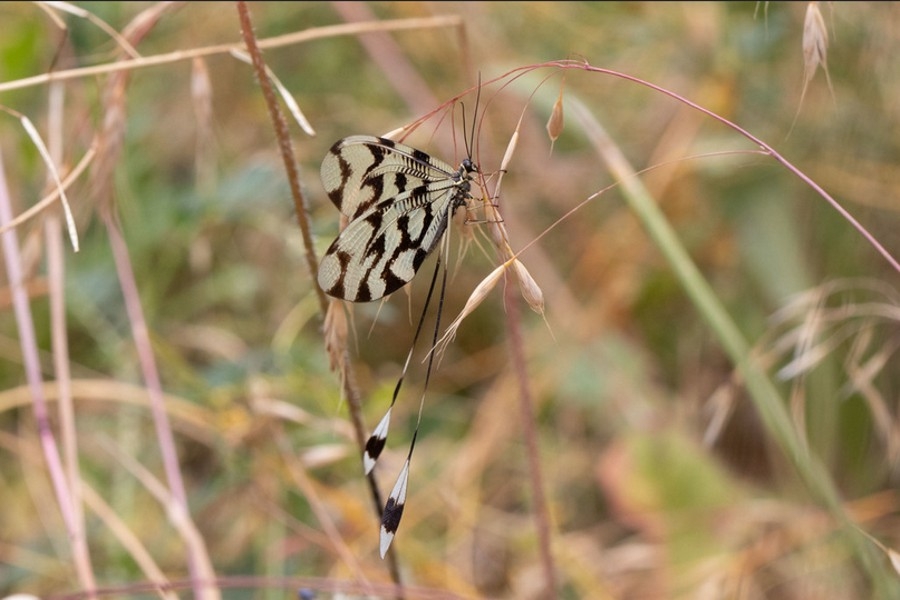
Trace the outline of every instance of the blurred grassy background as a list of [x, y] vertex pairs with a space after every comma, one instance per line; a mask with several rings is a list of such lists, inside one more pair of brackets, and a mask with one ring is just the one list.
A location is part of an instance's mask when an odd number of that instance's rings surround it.
[[[204, 59], [211, 85], [211, 122], [197, 117], [190, 60], [134, 70], [127, 89], [125, 146], [115, 170], [113, 198], [128, 245], [178, 441], [190, 508], [219, 577], [260, 577], [223, 597], [284, 597], [283, 577], [314, 577], [310, 587], [353, 580], [390, 581], [377, 552], [377, 530], [336, 374], [329, 372], [316, 301], [270, 121], [251, 69], [225, 54]], [[521, 257], [546, 294], [547, 318], [525, 314], [530, 383], [538, 403], [538, 426], [561, 598], [867, 598], [872, 585], [763, 428], [727, 358], [640, 224], [613, 188], [551, 231]], [[330, 37], [265, 51], [265, 58], [318, 131], [313, 139], [294, 128], [294, 140], [320, 255], [337, 232], [337, 212], [322, 192], [317, 170], [334, 140], [352, 134], [381, 134], [407, 123], [473, 84], [530, 63], [573, 57], [646, 79], [698, 102], [767, 141], [839, 200], [895, 256], [900, 255], [900, 70], [900, 7], [891, 3], [822, 6], [829, 33], [828, 64], [833, 93], [819, 70], [801, 104], [805, 4], [707, 3], [301, 3], [251, 4], [259, 39], [359, 19], [383, 20], [458, 13], [466, 29], [412, 30], [391, 34], [407, 64], [431, 93], [397, 91], [411, 76], [380, 68], [355, 36]], [[889, 547], [898, 547], [898, 274], [821, 198], [773, 161], [749, 154], [683, 160], [692, 154], [754, 149], [729, 130], [650, 90], [610, 77], [568, 71], [564, 91], [586, 103], [637, 168], [658, 166], [643, 179], [720, 298], [773, 375], [808, 358], [792, 378], [776, 379], [799, 429], [822, 461], [863, 529]], [[538, 598], [542, 587], [515, 390], [499, 288], [464, 324], [429, 387], [406, 511], [396, 542], [406, 581], [448, 596]], [[98, 200], [85, 177], [70, 190], [83, 248], [66, 256], [65, 292], [82, 476], [144, 545], [171, 581], [186, 577], [184, 549], [159, 503], [114, 456], [122, 452], [159, 474], [160, 460], [106, 232], [96, 219]], [[10, 308], [0, 314], [0, 594], [78, 592], [65, 532], [44, 469], [24, 379], [15, 318]], [[500, 209], [517, 250], [611, 179], [572, 120], [552, 150], [543, 129], [559, 87], [559, 72], [526, 110], [517, 151], [505, 180]], [[100, 28], [70, 14], [65, 35], [35, 4], [4, 3], [0, 5], [0, 85], [33, 75], [112, 61], [118, 48]], [[373, 427], [387, 406], [413, 333], [405, 296], [356, 308], [353, 344], [368, 423]], [[233, 3], [185, 3], [167, 13], [136, 49], [146, 56], [241, 40]], [[0, 129], [3, 166], [18, 214], [45, 194], [45, 166], [15, 117], [2, 115]], [[102, 76], [73, 79], [65, 87], [64, 157], [69, 166], [79, 160], [105, 117]], [[482, 168], [494, 170], [538, 79], [530, 76], [501, 93], [483, 94], [484, 126], [478, 132]], [[47, 381], [53, 381], [41, 217], [18, 227]], [[132, 586], [147, 579], [94, 510], [85, 511], [94, 572], [101, 586]], [[399, 469], [416, 417], [424, 370], [415, 360], [397, 408], [381, 476], [385, 491]], [[495, 263], [473, 247], [459, 265], [445, 304], [446, 324]], [[0, 91], [0, 105], [24, 113], [45, 132], [48, 86]], [[79, 3], [119, 31], [149, 3]], [[310, 506], [320, 502], [358, 564], [343, 560]], [[456, 162], [436, 141], [456, 133], [447, 119], [434, 140], [416, 138], [422, 149]], [[425, 292], [428, 275], [414, 285], [413, 320]]]

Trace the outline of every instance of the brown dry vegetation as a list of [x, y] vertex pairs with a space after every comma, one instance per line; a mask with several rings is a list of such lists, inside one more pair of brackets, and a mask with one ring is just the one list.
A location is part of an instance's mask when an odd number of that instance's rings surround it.
[[[888, 598], [900, 589], [889, 559], [900, 543], [900, 406], [900, 271], [890, 263], [900, 255], [900, 37], [900, 7], [894, 4], [614, 3], [302, 3], [249, 4], [266, 64], [297, 102], [317, 134], [312, 138], [287, 117], [316, 257], [337, 233], [338, 215], [319, 183], [318, 166], [334, 140], [353, 134], [385, 134], [461, 98], [466, 110], [440, 110], [407, 141], [455, 165], [460, 161], [475, 107], [474, 83], [482, 77], [475, 157], [494, 187], [508, 142], [519, 135], [496, 202], [514, 251], [543, 292], [545, 315], [530, 311], [509, 273], [463, 321], [429, 383], [404, 517], [389, 561], [378, 558], [378, 525], [348, 413], [347, 390], [360, 392], [363, 423], [373, 428], [389, 404], [431, 276], [429, 261], [407, 295], [351, 308], [348, 371], [331, 370], [323, 336], [324, 319], [273, 125], [253, 69], [227, 52], [244, 44], [235, 3], [83, 3], [86, 16], [26, 3], [0, 3], [0, 205], [17, 217], [56, 188], [22, 116], [34, 124], [62, 178], [87, 161], [66, 192], [81, 249], [73, 252], [60, 202], [4, 231], [0, 330], [0, 595], [29, 592], [46, 598], [89, 597], [91, 586], [118, 597], [284, 598], [306, 588], [318, 597], [393, 596], [391, 564], [410, 598]], [[451, 230], [451, 280], [443, 305], [445, 327], [499, 260], [487, 233], [495, 220], [479, 212]], [[406, 378], [376, 479], [385, 495], [405, 459], [425, 379], [423, 342]], [[587, 64], [647, 80], [738, 125], [777, 151], [787, 165], [726, 125], [657, 90], [586, 68]], [[552, 146], [545, 127], [562, 89], [564, 126]], [[523, 67], [566, 58], [514, 80], [507, 75]], [[535, 501], [536, 457], [545, 503]]]

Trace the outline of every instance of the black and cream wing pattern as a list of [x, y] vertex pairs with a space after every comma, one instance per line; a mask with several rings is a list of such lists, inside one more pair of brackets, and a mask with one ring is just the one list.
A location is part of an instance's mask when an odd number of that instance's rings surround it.
[[331, 245], [322, 259], [318, 274], [319, 285], [330, 296], [354, 302], [366, 302], [379, 299], [399, 289], [413, 278], [423, 262], [439, 242], [454, 211], [470, 199], [471, 179], [477, 169], [470, 159], [464, 159], [458, 169], [419, 150], [381, 137], [358, 135], [341, 139], [332, 146], [321, 165], [321, 179], [329, 197], [342, 214], [348, 217], [349, 223]]

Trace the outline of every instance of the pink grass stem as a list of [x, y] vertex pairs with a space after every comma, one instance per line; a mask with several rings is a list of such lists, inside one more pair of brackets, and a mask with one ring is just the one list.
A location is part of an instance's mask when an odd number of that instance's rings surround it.
[[[127, 313], [130, 321], [135, 345], [148, 394], [159, 447], [171, 497], [184, 517], [190, 519], [187, 499], [176, 450], [174, 437], [165, 406], [163, 391], [151, 344], [127, 247], [115, 218], [103, 211], [103, 220], [105, 224]], [[201, 540], [187, 539], [188, 549], [188, 566], [196, 598], [213, 597], [202, 581], [200, 565], [208, 562], [200, 553], [206, 552]]]
[[[45, 399], [33, 318], [30, 307], [30, 302], [25, 288], [17, 237], [15, 228], [3, 232], [0, 237], [22, 353], [26, 377], [32, 398], [32, 405], [39, 438], [58, 506], [62, 516], [68, 539], [74, 544], [82, 547], [73, 549], [76, 556], [87, 557], [84, 535], [78, 535], [79, 527], [74, 507], [77, 500], [73, 496], [65, 475], [56, 440], [50, 424], [46, 397]], [[2, 160], [0, 155], [0, 228], [12, 221], [12, 208]], [[85, 587], [92, 588], [92, 581], [82, 581]], [[87, 597], [94, 597], [93, 590], [89, 588]]]
[[516, 295], [517, 288], [508, 278], [504, 290], [504, 301], [511, 359], [516, 379], [519, 385], [519, 400], [524, 439], [526, 447], [535, 525], [537, 530], [538, 545], [545, 586], [544, 593], [539, 597], [550, 599], [558, 597], [557, 579], [550, 536], [550, 519], [546, 500], [540, 459], [534, 400], [529, 384], [526, 361], [524, 355], [520, 316], [520, 309]]

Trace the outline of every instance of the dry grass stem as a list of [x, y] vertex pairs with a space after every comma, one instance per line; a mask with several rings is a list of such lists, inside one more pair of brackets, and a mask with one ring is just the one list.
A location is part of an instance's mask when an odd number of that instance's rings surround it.
[[[57, 506], [61, 513], [66, 531], [76, 544], [84, 539], [79, 534], [80, 529], [72, 494], [50, 422], [47, 400], [43, 390], [38, 354], [38, 347], [30, 304], [25, 292], [21, 258], [15, 230], [8, 230], [0, 235], [3, 251], [6, 274], [9, 284], [12, 302], [30, 400], [37, 428], [37, 433], [53, 489]], [[0, 161], [0, 226], [7, 224], [12, 218], [11, 200], [2, 159]], [[83, 560], [86, 556], [84, 550], [76, 549], [76, 556]], [[84, 575], [84, 571], [79, 568], [79, 574]]]
[[221, 596], [218, 590], [202, 584], [202, 582], [214, 581], [216, 577], [204, 539], [189, 515], [186, 505], [147, 469], [142, 464], [120, 448], [115, 447], [109, 441], [101, 440], [100, 446], [139, 481], [144, 489], [152, 495], [163, 509], [169, 522], [186, 544], [188, 561], [192, 563], [192, 581], [195, 592], [201, 600], [218, 600]]
[[[265, 72], [279, 93], [288, 110], [300, 127], [307, 135], [312, 136], [316, 135], [315, 131], [302, 111], [291, 93], [269, 67], [265, 64]], [[229, 53], [237, 59], [247, 64], [252, 64], [252, 59], [247, 53], [233, 48]]]
[[[369, 32], [359, 36], [359, 41], [375, 64], [379, 66], [381, 71], [387, 82], [397, 91], [415, 115], [425, 113], [440, 103], [427, 84], [398, 45], [386, 30]], [[374, 22], [375, 16], [364, 2], [331, 2], [332, 7], [347, 22]], [[464, 28], [464, 21], [460, 21], [447, 27]]]
[[[126, 60], [120, 60], [109, 64], [78, 68], [53, 72], [8, 82], [0, 82], [0, 93], [20, 89], [48, 84], [52, 81], [60, 81], [83, 78], [192, 60], [196, 58], [230, 53], [234, 50], [244, 50], [244, 45], [231, 43], [210, 46]], [[367, 23], [354, 23], [322, 27], [265, 39], [259, 40], [260, 49], [279, 48], [320, 39], [380, 31], [398, 31], [414, 29], [456, 27], [463, 21], [457, 16], [440, 16], [436, 17], [390, 20]]]
[[191, 68], [190, 91], [197, 131], [194, 156], [197, 189], [200, 193], [208, 195], [214, 193], [216, 176], [215, 139], [213, 128], [213, 94], [207, 62], [202, 58], [197, 58], [192, 61]]
[[129, 42], [126, 38], [104, 21], [91, 12], [85, 9], [68, 2], [56, 1], [42, 1], [35, 4], [45, 10], [63, 31], [68, 29], [64, 22], [55, 15], [54, 11], [45, 9], [51, 8], [85, 19], [96, 26], [112, 38], [121, 49], [131, 57], [136, 59], [140, 57], [139, 53]]
[[87, 151], [76, 166], [65, 178], [61, 183], [61, 187], [56, 187], [42, 199], [24, 211], [2, 227], [0, 227], [0, 233], [9, 229], [17, 227], [31, 219], [54, 203], [61, 197], [60, 190], [66, 190], [76, 181], [90, 164], [96, 155], [96, 149], [92, 146]]
[[161, 568], [153, 558], [152, 554], [142, 542], [139, 537], [117, 513], [115, 509], [105, 502], [102, 496], [91, 487], [84, 484], [81, 490], [83, 500], [122, 546], [134, 560], [138, 567], [146, 578], [160, 587], [159, 593], [167, 600], [177, 600], [177, 596], [174, 592], [162, 590], [171, 583]]
[[[55, 197], [59, 198], [64, 214], [70, 241], [74, 250], [77, 252], [79, 248], [77, 230], [65, 192], [66, 187], [63, 183], [49, 151], [35, 127], [27, 116], [5, 109], [17, 115], [28, 136], [38, 151], [55, 185]], [[13, 226], [12, 221], [4, 227]]]

